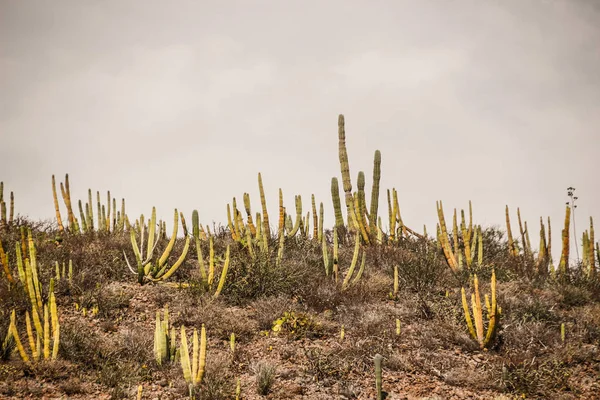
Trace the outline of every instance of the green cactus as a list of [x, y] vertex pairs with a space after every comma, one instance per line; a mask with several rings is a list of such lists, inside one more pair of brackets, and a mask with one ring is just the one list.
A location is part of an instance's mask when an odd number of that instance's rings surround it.
[[158, 365], [162, 365], [164, 362], [173, 361], [175, 357], [175, 348], [176, 332], [174, 328], [170, 329], [169, 320], [168, 305], [166, 305], [164, 309], [164, 317], [161, 321], [161, 314], [159, 310], [156, 311], [156, 318], [154, 338], [154, 354]]
[[[377, 225], [378, 213], [378, 205], [380, 188], [381, 168], [381, 152], [378, 150], [376, 150], [374, 156], [373, 179], [369, 217], [369, 226], [371, 226], [373, 230]], [[371, 232], [373, 235], [373, 231]]]
[[319, 213], [319, 217], [318, 236], [318, 241], [320, 242], [322, 239], [324, 235], [323, 235], [324, 215], [324, 207], [322, 202], [320, 202]]
[[188, 385], [191, 400], [195, 398], [195, 392], [202, 382], [205, 370], [206, 362], [207, 341], [206, 334], [206, 329], [204, 324], [202, 324], [200, 339], [200, 343], [198, 343], [198, 334], [195, 328], [193, 332], [192, 347], [192, 361], [190, 362], [186, 331], [184, 326], [181, 326], [180, 338], [181, 342], [180, 353], [180, 361], [185, 381]]
[[312, 235], [313, 240], [319, 240], [319, 215], [317, 214], [316, 203], [314, 194], [312, 194], [311, 197], [312, 208], [313, 218], [313, 237]]
[[296, 220], [293, 227], [291, 231], [289, 229], [288, 232], [288, 236], [293, 238], [300, 229], [302, 224], [302, 222], [303, 217], [302, 212], [303, 212], [302, 207], [301, 195], [296, 195], [295, 198], [296, 216]]
[[347, 211], [348, 223], [350, 229], [354, 229], [356, 226], [354, 223], [354, 216], [352, 211], [353, 207], [352, 184], [350, 175], [348, 157], [345, 140], [345, 122], [344, 117], [341, 113], [338, 117], [338, 129], [339, 159], [341, 170], [343, 186], [343, 189], [345, 193], [345, 198]]
[[341, 207], [338, 179], [333, 176], [331, 184], [331, 192], [334, 210], [335, 219], [335, 223], [336, 227], [340, 227], [344, 226], [344, 222]]

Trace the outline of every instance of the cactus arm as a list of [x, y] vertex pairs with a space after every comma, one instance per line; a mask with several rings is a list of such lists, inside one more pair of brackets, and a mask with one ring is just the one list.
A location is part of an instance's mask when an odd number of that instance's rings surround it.
[[200, 348], [199, 363], [197, 375], [195, 379], [197, 385], [201, 384], [202, 382], [205, 371], [206, 359], [207, 342], [206, 333], [206, 329], [204, 324], [202, 324], [201, 331], [200, 344]]
[[324, 235], [323, 235], [324, 215], [324, 207], [322, 202], [320, 202], [319, 213], [319, 217], [318, 236], [318, 241], [321, 241]]
[[214, 241], [212, 235], [209, 240], [209, 269], [207, 281], [209, 287], [211, 287], [214, 279], [215, 266], [214, 259]]
[[10, 319], [9, 333], [15, 341], [16, 346], [20, 355], [22, 359], [25, 363], [29, 363], [29, 358], [23, 346], [19, 337], [19, 334], [17, 329], [16, 324], [15, 310], [13, 308]]
[[288, 232], [288, 235], [291, 237], [295, 236], [299, 229], [300, 229], [300, 225], [303, 217], [302, 214], [303, 210], [302, 209], [302, 204], [301, 197], [302, 196], [299, 195], [295, 196], [296, 216], [296, 220], [294, 225], [292, 231]]
[[464, 288], [465, 287], [461, 288], [462, 304], [465, 316], [465, 318], [469, 332], [473, 338], [473, 339], [477, 340], [477, 335], [475, 331], [474, 326], [472, 321], [466, 296]]
[[265, 196], [262, 179], [261, 173], [259, 173], [258, 176], [259, 189], [261, 201], [263, 216], [263, 223], [262, 230], [263, 228], [263, 233], [268, 239], [271, 236], [270, 231], [269, 219], [268, 214], [266, 201]]
[[276, 259], [276, 265], [279, 266], [283, 257], [285, 242], [285, 236], [283, 228], [281, 228], [279, 234], [277, 258]]
[[233, 226], [231, 213], [230, 204], [227, 204], [227, 225], [233, 240], [238, 240], [234, 226]]
[[159, 270], [165, 264], [172, 250], [175, 243], [177, 237], [178, 225], [178, 214], [177, 209], [175, 209], [174, 216], [174, 223], [173, 232], [170, 240], [165, 250], [160, 258], [158, 262], [157, 267]]
[[490, 344], [494, 337], [497, 325], [497, 311], [496, 288], [496, 281], [495, 272], [496, 271], [492, 270], [491, 283], [491, 299], [492, 297], [491, 306], [491, 311], [488, 316], [489, 322], [487, 333], [484, 342], [484, 347], [486, 347]]
[[446, 259], [450, 267], [455, 273], [458, 272], [458, 266], [457, 261], [451, 249], [448, 237], [443, 209], [442, 201], [436, 202], [438, 212], [439, 223], [440, 229], [439, 240], [441, 241], [441, 245]]
[[345, 199], [348, 217], [348, 224], [352, 230], [355, 228], [356, 224], [351, 224], [350, 221], [354, 222], [354, 216], [352, 212], [353, 205], [352, 186], [349, 167], [348, 157], [345, 140], [345, 122], [344, 117], [341, 113], [338, 117], [338, 135], [339, 155], [339, 159], [342, 177], [343, 187], [345, 194]]
[[244, 193], [243, 198], [244, 202], [244, 206], [247, 214], [247, 223], [252, 235], [256, 237], [256, 228], [253, 222], [252, 217], [250, 198], [248, 193]]
[[197, 330], [195, 328], [193, 332], [192, 347], [192, 356], [191, 375], [193, 382], [194, 387], [197, 383], [197, 382], [196, 378], [198, 373], [198, 338]]
[[11, 226], [14, 220], [14, 194], [11, 190], [10, 196], [10, 200], [9, 217], [8, 224]]
[[377, 226], [377, 222], [378, 206], [380, 187], [381, 169], [381, 152], [377, 149], [374, 156], [373, 179], [370, 208], [369, 219], [369, 225], [373, 228]]
[[359, 171], [357, 182], [358, 191], [355, 197], [355, 207], [357, 218], [365, 227], [366, 231], [370, 233], [370, 227], [368, 223], [368, 213], [366, 205], [365, 184], [365, 175], [363, 171]]
[[165, 274], [159, 273], [154, 279], [150, 279], [155, 282], [168, 279], [172, 274], [176, 272], [185, 259], [189, 249], [190, 242], [190, 238], [191, 237], [187, 236], [185, 241], [184, 248], [181, 255], [175, 263]]
[[11, 283], [15, 283], [15, 281], [10, 272], [8, 259], [8, 255], [5, 252], [2, 245], [2, 243], [0, 240], [0, 262], [2, 265], [8, 281]]
[[207, 283], [207, 273], [203, 258], [200, 240], [200, 228], [198, 212], [197, 210], [194, 210], [192, 214], [192, 233], [195, 240], [199, 269], [200, 271], [202, 282]]
[[280, 236], [284, 234], [285, 224], [285, 214], [286, 216], [285, 208], [283, 204], [283, 195], [282, 190], [283, 189], [279, 188], [279, 210], [278, 231], [278, 235]]
[[593, 223], [593, 219], [594, 218], [590, 217], [590, 226], [588, 246], [587, 247], [589, 263], [589, 274], [590, 276], [594, 276], [596, 271], [595, 268], [595, 256], [594, 252], [595, 236]]
[[55, 177], [56, 176], [52, 175], [52, 187], [55, 210], [57, 221], [59, 232], [64, 232], [64, 227], [62, 221], [57, 194], [56, 187]]
[[317, 213], [316, 203], [314, 194], [312, 194], [311, 197], [312, 208], [313, 218], [313, 240], [319, 240], [319, 216]]
[[517, 256], [518, 254], [514, 241], [511, 228], [509, 210], [508, 205], [506, 205], [505, 210], [505, 214], [507, 230], [508, 243], [509, 255], [513, 256]]
[[396, 213], [397, 213], [395, 209], [393, 209], [391, 198], [390, 190], [388, 188], [387, 193], [388, 210], [389, 218], [389, 241], [394, 243], [395, 239], [395, 231], [396, 217]]
[[331, 192], [335, 218], [335, 225], [340, 227], [344, 225], [343, 215], [342, 215], [340, 198], [339, 189], [338, 179], [335, 177], [333, 177], [331, 183]]
[[479, 289], [477, 276], [474, 274], [474, 288], [475, 292], [472, 296], [473, 308], [473, 312], [474, 316], [477, 335], [478, 340], [481, 345], [483, 345], [483, 317], [481, 301]]
[[469, 227], [466, 226], [464, 210], [461, 210], [461, 231], [463, 239], [465, 256], [467, 267], [470, 268], [472, 263], [473, 258], [473, 254], [471, 251], [471, 237], [472, 229], [471, 222]]
[[223, 268], [222, 269], [220, 277], [217, 288], [214, 294], [213, 295], [213, 299], [217, 298], [223, 289], [227, 274], [230, 261], [230, 247], [228, 244], [226, 251], [225, 259]]
[[519, 229], [520, 234], [521, 238], [521, 242], [525, 256], [528, 256], [528, 250], [526, 241], [525, 236], [525, 231], [522, 222], [520, 214], [520, 208], [517, 208], [517, 213]]
[[334, 278], [337, 285], [338, 280], [339, 266], [338, 251], [339, 247], [338, 238], [338, 234], [337, 229], [334, 228], [333, 237], [333, 270]]
[[358, 260], [358, 256], [360, 247], [360, 241], [358, 232], [355, 236], [355, 246], [354, 250], [353, 257], [350, 267], [347, 272], [344, 280], [342, 284], [342, 290], [348, 289], [347, 288], [349, 284]]
[[187, 336], [185, 330], [185, 328], [182, 324], [181, 329], [180, 337], [181, 335], [180, 361], [185, 381], [189, 384], [192, 378], [191, 372], [192, 373], [190, 361], [189, 357], [189, 353], [187, 341]]
[[[151, 258], [157, 243], [159, 242], [159, 238], [157, 234], [155, 240], [156, 228], [156, 207], [152, 207], [151, 220], [149, 221], [148, 232], [148, 240], [146, 256], [147, 258], [145, 264], [147, 264]], [[141, 232], [141, 240], [143, 240], [144, 236], [143, 232], [144, 228], [143, 220], [141, 220], [140, 223], [142, 231]], [[143, 249], [143, 241], [141, 246]]]
[[326, 238], [323, 236], [321, 240], [322, 242], [322, 247], [323, 259], [325, 270], [326, 276], [329, 276], [330, 267], [330, 263], [328, 250], [327, 245]]
[[352, 285], [354, 285], [359, 281], [362, 276], [364, 272], [366, 260], [366, 252], [364, 251], [363, 250], [361, 262], [359, 270], [356, 275], [352, 281]]

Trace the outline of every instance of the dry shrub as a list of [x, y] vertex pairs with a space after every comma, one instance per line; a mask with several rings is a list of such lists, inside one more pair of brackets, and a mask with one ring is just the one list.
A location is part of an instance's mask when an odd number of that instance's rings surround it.
[[257, 387], [257, 393], [264, 396], [270, 393], [275, 382], [276, 374], [277, 370], [277, 366], [269, 361], [262, 360], [253, 365], [252, 369], [255, 374], [255, 378]]
[[254, 319], [257, 321], [259, 330], [271, 330], [274, 321], [278, 318], [286, 311], [294, 311], [297, 307], [292, 301], [291, 299], [280, 296], [272, 296], [274, 297], [262, 298], [255, 301], [250, 305], [254, 312]]
[[212, 338], [223, 340], [229, 340], [232, 331], [236, 336], [236, 340], [242, 342], [250, 340], [256, 334], [258, 330], [257, 322], [249, 317], [246, 310], [228, 307], [219, 299], [215, 301], [208, 301], [186, 297], [179, 313], [171, 313], [172, 322], [174, 326], [179, 326], [183, 325], [187, 327], [201, 329], [202, 324], [206, 324], [207, 334]]
[[229, 368], [230, 360], [230, 355], [222, 352], [210, 352], [207, 358], [206, 369], [205, 373], [199, 394], [199, 399], [204, 400], [221, 400], [230, 399], [235, 390], [234, 378]]

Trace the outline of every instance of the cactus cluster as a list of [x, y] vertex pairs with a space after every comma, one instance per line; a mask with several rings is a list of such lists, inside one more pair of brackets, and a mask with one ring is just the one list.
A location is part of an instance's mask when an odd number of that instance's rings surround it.
[[546, 227], [542, 218], [540, 216], [540, 237], [539, 250], [536, 257], [532, 248], [529, 235], [529, 230], [527, 225], [527, 221], [522, 221], [519, 207], [517, 210], [517, 216], [519, 227], [520, 239], [521, 247], [518, 241], [513, 238], [510, 217], [509, 208], [507, 204], [505, 208], [505, 213], [508, 241], [508, 245], [509, 257], [521, 261], [522, 268], [529, 273], [532, 273], [544, 275], [548, 273], [554, 276], [555, 272], [551, 251], [551, 222], [548, 216], [548, 232], [546, 236]]
[[207, 344], [206, 329], [203, 323], [201, 329], [200, 338], [200, 342], [199, 344], [197, 330], [194, 328], [192, 343], [192, 360], [190, 361], [186, 332], [184, 326], [181, 326], [181, 331], [180, 335], [181, 339], [180, 356], [180, 361], [183, 372], [184, 378], [189, 387], [190, 399], [194, 399], [196, 390], [202, 382], [205, 373]]
[[[353, 255], [351, 263], [347, 270], [342, 284], [341, 289], [343, 291], [354, 285], [359, 281], [363, 274], [365, 269], [366, 255], [365, 251], [362, 252], [362, 259], [359, 269], [356, 274], [354, 273], [358, 262], [361, 244], [359, 234], [357, 231], [355, 234], [355, 242]], [[326, 276], [332, 275], [335, 282], [339, 284], [339, 279], [340, 271], [338, 254], [339, 252], [339, 247], [338, 232], [334, 228], [333, 235], [333, 244], [332, 255], [330, 256], [326, 239], [323, 236], [322, 243], [323, 259]]]
[[[237, 202], [234, 196], [232, 203], [227, 205], [228, 228], [232, 238], [246, 248], [253, 259], [257, 256], [256, 246], [262, 254], [269, 254], [270, 250], [271, 233], [266, 201], [261, 175], [259, 172], [258, 181], [263, 214], [256, 213], [256, 226], [252, 217], [249, 193], [244, 193], [243, 198], [247, 219], [245, 223], [242, 213], [237, 207]], [[306, 239], [310, 237], [310, 227], [311, 219], [310, 210], [305, 217], [303, 211], [302, 196], [295, 195], [295, 217], [287, 213], [283, 197], [283, 190], [279, 188], [279, 208], [277, 236], [277, 256], [276, 261], [278, 265], [284, 257], [285, 240], [300, 236]], [[321, 202], [318, 215], [317, 212], [316, 201], [313, 194], [311, 198], [312, 212], [312, 240], [319, 241], [323, 236], [323, 206]]]
[[[375, 150], [373, 173], [373, 183], [372, 187], [370, 208], [366, 205], [365, 182], [365, 176], [363, 171], [359, 171], [357, 179], [357, 191], [353, 192], [346, 144], [345, 125], [345, 121], [344, 117], [341, 113], [338, 117], [338, 150], [342, 181], [345, 198], [347, 221], [347, 227], [352, 232], [359, 232], [363, 242], [368, 245], [377, 240], [380, 236], [379, 232], [381, 227], [378, 224], [378, 204], [380, 187], [381, 169], [381, 154], [379, 150]], [[331, 187], [332, 198], [335, 215], [336, 229], [340, 227], [345, 226], [341, 210], [339, 187], [337, 178], [333, 176]]]
[[472, 271], [475, 265], [474, 260], [479, 267], [483, 265], [483, 244], [481, 226], [473, 226], [472, 219], [472, 206], [469, 200], [469, 221], [467, 226], [464, 210], [461, 210], [461, 222], [459, 227], [457, 220], [457, 212], [454, 208], [453, 221], [453, 228], [451, 237], [448, 233], [442, 202], [436, 202], [439, 222], [437, 226], [437, 231], [438, 241], [442, 247], [443, 253], [448, 264], [454, 273], [458, 273], [464, 269], [465, 263], [468, 271]]
[[596, 253], [598, 253], [600, 258], [599, 244], [595, 241], [595, 235], [594, 230], [593, 219], [594, 218], [590, 217], [590, 226], [589, 230], [584, 231], [582, 237], [582, 245], [583, 249], [582, 256], [582, 268], [584, 268], [584, 272], [587, 276], [591, 278], [596, 275]]
[[[192, 234], [195, 240], [199, 269], [203, 285], [210, 291], [213, 289], [214, 279], [216, 271], [216, 266], [214, 250], [214, 240], [209, 231], [208, 237], [209, 243], [209, 251], [208, 268], [206, 266], [202, 252], [200, 236], [200, 228], [198, 211], [194, 209], [192, 216]], [[220, 294], [224, 286], [230, 261], [230, 247], [228, 244], [226, 251], [224, 263], [221, 271], [220, 278], [212, 296], [213, 298], [217, 298]], [[189, 237], [185, 239], [189, 241]]]
[[[65, 183], [60, 183], [61, 194], [67, 211], [67, 218], [68, 222], [67, 231], [73, 234], [96, 232], [123, 232], [126, 226], [129, 225], [125, 211], [125, 200], [121, 199], [121, 211], [117, 210], [116, 198], [111, 197], [110, 191], [107, 192], [107, 199], [106, 204], [102, 204], [100, 196], [100, 192], [96, 192], [96, 209], [97, 207], [96, 222], [94, 219], [94, 206], [91, 188], [88, 190], [88, 201], [84, 206], [81, 200], [78, 201], [79, 220], [73, 210], [69, 180], [69, 175], [65, 174]], [[52, 174], [52, 189], [56, 218], [59, 232], [64, 234], [65, 230], [62, 217], [57, 193], [55, 176]]]
[[165, 306], [164, 311], [164, 316], [161, 321], [161, 316], [160, 311], [156, 311], [156, 321], [154, 337], [154, 353], [157, 364], [161, 365], [166, 362], [175, 361], [176, 355], [176, 331], [174, 327], [169, 328], [169, 317], [168, 306]]
[[42, 284], [39, 279], [35, 245], [30, 230], [28, 236], [28, 253], [21, 254], [21, 248], [17, 243], [17, 260], [19, 271], [19, 278], [30, 301], [31, 313], [27, 310], [25, 316], [26, 329], [30, 351], [29, 355], [21, 342], [18, 330], [15, 310], [12, 310], [7, 340], [14, 339], [18, 351], [23, 361], [27, 363], [34, 361], [53, 359], [57, 359], [60, 337], [60, 327], [54, 289], [54, 279], [50, 280], [48, 302], [43, 302]]
[[490, 291], [491, 289], [491, 303], [487, 293], [485, 296], [485, 305], [487, 313], [487, 330], [484, 337], [484, 325], [483, 312], [477, 275], [473, 275], [473, 286], [474, 292], [471, 295], [472, 318], [470, 313], [464, 286], [461, 290], [463, 308], [468, 329], [473, 339], [477, 341], [481, 349], [487, 349], [492, 345], [497, 331], [501, 310], [496, 301], [496, 279], [494, 270], [492, 271]]
[[[143, 213], [136, 223], [137, 229], [129, 229], [131, 242], [137, 265], [137, 270], [132, 267], [125, 252], [123, 251], [127, 265], [132, 273], [138, 275], [138, 283], [142, 285], [148, 282], [157, 282], [167, 280], [181, 265], [184, 261], [189, 249], [190, 241], [190, 237], [184, 232], [186, 237], [184, 247], [182, 253], [174, 264], [170, 266], [166, 263], [173, 249], [177, 237], [179, 216], [176, 208], [174, 212], [174, 218], [173, 231], [170, 239], [162, 254], [158, 259], [154, 259], [154, 252], [165, 229], [159, 228], [159, 235], [156, 234], [156, 209], [153, 207], [151, 218], [146, 228]], [[139, 236], [139, 246], [137, 236]], [[146, 241], [146, 249], [144, 246]], [[146, 236], [146, 229], [148, 232]]]

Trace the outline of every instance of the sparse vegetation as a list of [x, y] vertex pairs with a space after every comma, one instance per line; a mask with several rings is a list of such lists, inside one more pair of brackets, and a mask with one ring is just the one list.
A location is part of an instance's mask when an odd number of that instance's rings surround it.
[[[271, 227], [260, 173], [258, 179], [261, 211], [253, 215], [249, 194], [243, 193], [243, 211], [239, 210], [235, 197], [229, 206], [227, 228], [211, 228], [200, 223], [197, 210], [192, 213], [192, 229], [188, 231], [184, 213], [175, 211], [171, 236], [164, 221], [157, 221], [155, 209], [149, 219], [128, 220], [123, 199], [119, 211], [109, 192], [103, 205], [98, 192], [94, 203], [90, 189], [86, 203], [71, 198], [68, 175], [60, 186], [62, 206], [54, 177], [52, 182], [55, 222], [34, 222], [16, 213], [15, 195], [5, 200], [0, 184], [0, 392], [2, 398], [54, 397], [130, 399], [142, 392], [142, 398], [252, 399], [262, 395], [271, 398], [374, 398], [378, 396], [429, 398], [593, 398], [600, 389], [600, 282], [597, 271], [600, 256], [592, 222], [582, 236], [582, 260], [569, 264], [574, 203], [568, 204], [560, 243], [561, 259], [554, 264], [550, 221], [540, 221], [540, 249], [532, 248], [529, 229], [517, 208], [518, 232], [513, 235], [507, 206], [505, 228], [476, 226], [470, 201], [468, 215], [455, 210], [447, 226], [441, 201], [437, 208], [440, 224], [433, 237], [415, 231], [402, 222], [396, 189], [388, 190], [388, 228], [378, 215], [382, 154], [375, 151], [371, 197], [366, 194], [365, 174], [359, 171], [356, 186], [351, 179], [343, 115], [338, 126], [341, 177], [346, 214], [342, 210], [338, 177], [331, 179], [336, 224], [330, 229], [324, 226], [323, 204], [311, 197], [311, 211], [305, 216], [300, 195], [294, 196], [292, 216], [288, 213], [280, 190], [278, 223]], [[384, 364], [381, 381], [374, 382], [374, 355]], [[176, 236], [181, 222], [184, 237]]]

